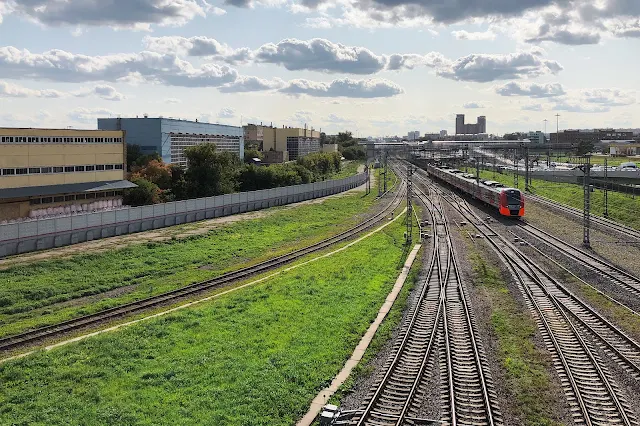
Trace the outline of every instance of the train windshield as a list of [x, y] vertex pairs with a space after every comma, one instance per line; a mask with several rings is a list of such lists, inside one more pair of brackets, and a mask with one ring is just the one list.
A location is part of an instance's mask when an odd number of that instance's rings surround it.
[[508, 190], [504, 192], [506, 192], [507, 200], [507, 204], [510, 205], [519, 205], [521, 201], [521, 196], [520, 191], [516, 190]]

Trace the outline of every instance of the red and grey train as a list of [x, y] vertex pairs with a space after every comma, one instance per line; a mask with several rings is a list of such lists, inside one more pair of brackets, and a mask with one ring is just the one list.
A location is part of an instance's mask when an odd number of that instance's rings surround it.
[[525, 201], [524, 196], [520, 190], [513, 188], [509, 188], [498, 182], [487, 180], [476, 180], [476, 176], [442, 165], [438, 166], [434, 165], [428, 165], [426, 170], [429, 175], [447, 183], [472, 196], [498, 209], [499, 215], [510, 217], [520, 217], [524, 216], [524, 207]]

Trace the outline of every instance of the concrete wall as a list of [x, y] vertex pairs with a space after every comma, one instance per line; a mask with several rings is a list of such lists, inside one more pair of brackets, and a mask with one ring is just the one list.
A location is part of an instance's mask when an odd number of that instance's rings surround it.
[[185, 223], [225, 216], [308, 200], [342, 192], [359, 186], [365, 182], [366, 174], [359, 174], [349, 178], [264, 190], [223, 195], [112, 211], [49, 219], [37, 220], [16, 224], [0, 225], [0, 257], [63, 246], [103, 238], [150, 230]]

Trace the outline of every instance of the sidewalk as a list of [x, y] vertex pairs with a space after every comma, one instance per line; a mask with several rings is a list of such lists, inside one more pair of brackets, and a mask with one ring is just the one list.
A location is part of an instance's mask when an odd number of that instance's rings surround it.
[[310, 408], [306, 415], [297, 423], [297, 426], [310, 426], [322, 408], [343, 383], [346, 381], [354, 367], [359, 363], [375, 334], [377, 330], [392, 307], [405, 282], [411, 267], [421, 246], [420, 244], [416, 244], [408, 256], [401, 272], [394, 286], [379, 311], [377, 316], [355, 349], [351, 357], [345, 364], [343, 368], [333, 380], [328, 388], [322, 389], [313, 400]]

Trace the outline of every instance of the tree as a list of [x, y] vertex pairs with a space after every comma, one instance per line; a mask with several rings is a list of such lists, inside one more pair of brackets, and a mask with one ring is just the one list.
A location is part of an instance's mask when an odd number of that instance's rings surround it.
[[131, 180], [138, 187], [124, 190], [123, 199], [123, 203], [126, 205], [135, 206], [139, 206], [159, 203], [161, 200], [161, 190], [153, 183], [143, 178], [138, 177]]
[[263, 154], [259, 151], [255, 149], [248, 149], [250, 150], [245, 149], [244, 154], [244, 162], [247, 163], [251, 163], [253, 158], [257, 158], [261, 159], [263, 158]]
[[127, 162], [128, 170], [131, 171], [136, 167], [140, 167], [144, 166], [153, 160], [162, 161], [162, 159], [159, 154], [155, 152], [151, 154], [143, 154], [139, 145], [127, 144]]
[[208, 143], [198, 145], [186, 148], [184, 152], [187, 159], [188, 168], [185, 174], [185, 179], [189, 197], [194, 198], [212, 196], [234, 192], [238, 184], [237, 180], [241, 164], [237, 155], [231, 152], [217, 152], [215, 145]]
[[165, 190], [170, 189], [172, 185], [172, 178], [171, 176], [172, 168], [168, 165], [162, 162], [162, 160], [153, 159], [143, 166], [133, 166], [131, 177], [134, 178], [143, 178], [157, 185], [160, 189]]
[[352, 133], [348, 131], [344, 132], [339, 132], [338, 135], [337, 140], [338, 138], [338, 144], [343, 144], [343, 143], [353, 139], [352, 137]]
[[577, 151], [577, 155], [584, 155], [589, 153], [593, 151], [595, 146], [595, 143], [591, 140], [582, 140], [578, 142]]
[[366, 153], [365, 149], [361, 146], [351, 146], [342, 150], [342, 156], [347, 160], [366, 160]]

